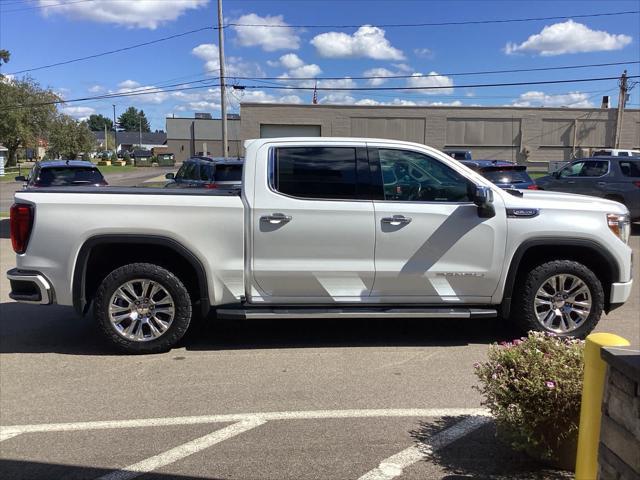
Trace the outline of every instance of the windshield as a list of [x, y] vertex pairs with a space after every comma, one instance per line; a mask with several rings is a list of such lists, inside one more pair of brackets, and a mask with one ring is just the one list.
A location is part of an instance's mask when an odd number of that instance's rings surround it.
[[103, 183], [104, 179], [101, 173], [96, 168], [86, 167], [76, 167], [72, 168], [66, 167], [51, 167], [47, 168], [43, 168], [40, 172], [34, 183], [36, 186], [43, 187], [55, 186], [78, 185], [84, 184], [89, 185]]
[[236, 165], [217, 165], [215, 172], [215, 182], [233, 181], [240, 182], [242, 179], [242, 164]]
[[491, 170], [482, 172], [482, 175], [493, 183], [502, 184], [507, 184], [528, 183], [532, 181], [526, 171], [522, 170], [509, 169], [507, 170]]

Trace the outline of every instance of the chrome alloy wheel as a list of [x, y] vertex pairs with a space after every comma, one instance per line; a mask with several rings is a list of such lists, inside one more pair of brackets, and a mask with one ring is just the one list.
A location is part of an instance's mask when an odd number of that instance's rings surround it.
[[109, 318], [116, 331], [123, 337], [131, 341], [144, 342], [154, 340], [163, 335], [169, 328], [175, 316], [175, 305], [172, 296], [160, 283], [149, 279], [135, 279], [126, 282], [116, 289], [109, 302]]
[[578, 277], [568, 274], [557, 274], [544, 281], [536, 294], [534, 301], [534, 309], [538, 322], [547, 330], [564, 334], [572, 332], [581, 326], [589, 316], [592, 306], [592, 296], [589, 287]]

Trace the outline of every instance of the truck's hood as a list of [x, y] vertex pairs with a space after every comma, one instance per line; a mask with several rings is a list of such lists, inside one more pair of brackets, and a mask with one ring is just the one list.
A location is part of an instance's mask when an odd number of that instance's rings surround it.
[[610, 213], [627, 213], [627, 208], [622, 204], [614, 201], [592, 196], [546, 191], [532, 190], [523, 191], [523, 197], [519, 197], [506, 193], [505, 202], [507, 207], [516, 207], [567, 209], [599, 211]]

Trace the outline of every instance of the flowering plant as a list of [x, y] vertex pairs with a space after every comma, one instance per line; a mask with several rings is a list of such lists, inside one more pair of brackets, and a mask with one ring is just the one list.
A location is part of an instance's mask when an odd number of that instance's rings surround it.
[[488, 362], [474, 364], [476, 374], [481, 384], [475, 388], [484, 395], [483, 405], [488, 407], [496, 420], [498, 432], [504, 436], [514, 449], [527, 451], [547, 460], [553, 460], [566, 441], [577, 434], [582, 389], [583, 367], [583, 341], [571, 338], [564, 338], [538, 332], [529, 332], [528, 336], [508, 343], [493, 344], [488, 351]]

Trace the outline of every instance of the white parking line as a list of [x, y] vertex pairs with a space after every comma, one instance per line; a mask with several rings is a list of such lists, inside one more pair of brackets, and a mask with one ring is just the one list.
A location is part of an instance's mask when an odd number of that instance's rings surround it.
[[464, 436], [490, 421], [489, 417], [481, 416], [477, 416], [467, 418], [447, 429], [435, 435], [429, 439], [428, 443], [420, 446], [414, 445], [380, 462], [379, 466], [360, 477], [359, 480], [390, 480], [401, 475], [404, 469], [427, 457], [442, 448]]
[[0, 426], [0, 441], [5, 440], [24, 433], [37, 433], [110, 429], [152, 427], [232, 422], [238, 422], [255, 419], [264, 421], [281, 420], [325, 419], [346, 418], [397, 417], [486, 416], [490, 415], [487, 409], [476, 408], [435, 408], [431, 409], [375, 409], [303, 411], [247, 413], [195, 416], [137, 419], [67, 423]]
[[129, 480], [175, 462], [237, 435], [252, 429], [265, 423], [265, 421], [255, 418], [236, 423], [181, 445], [162, 453], [102, 476], [97, 480]]

